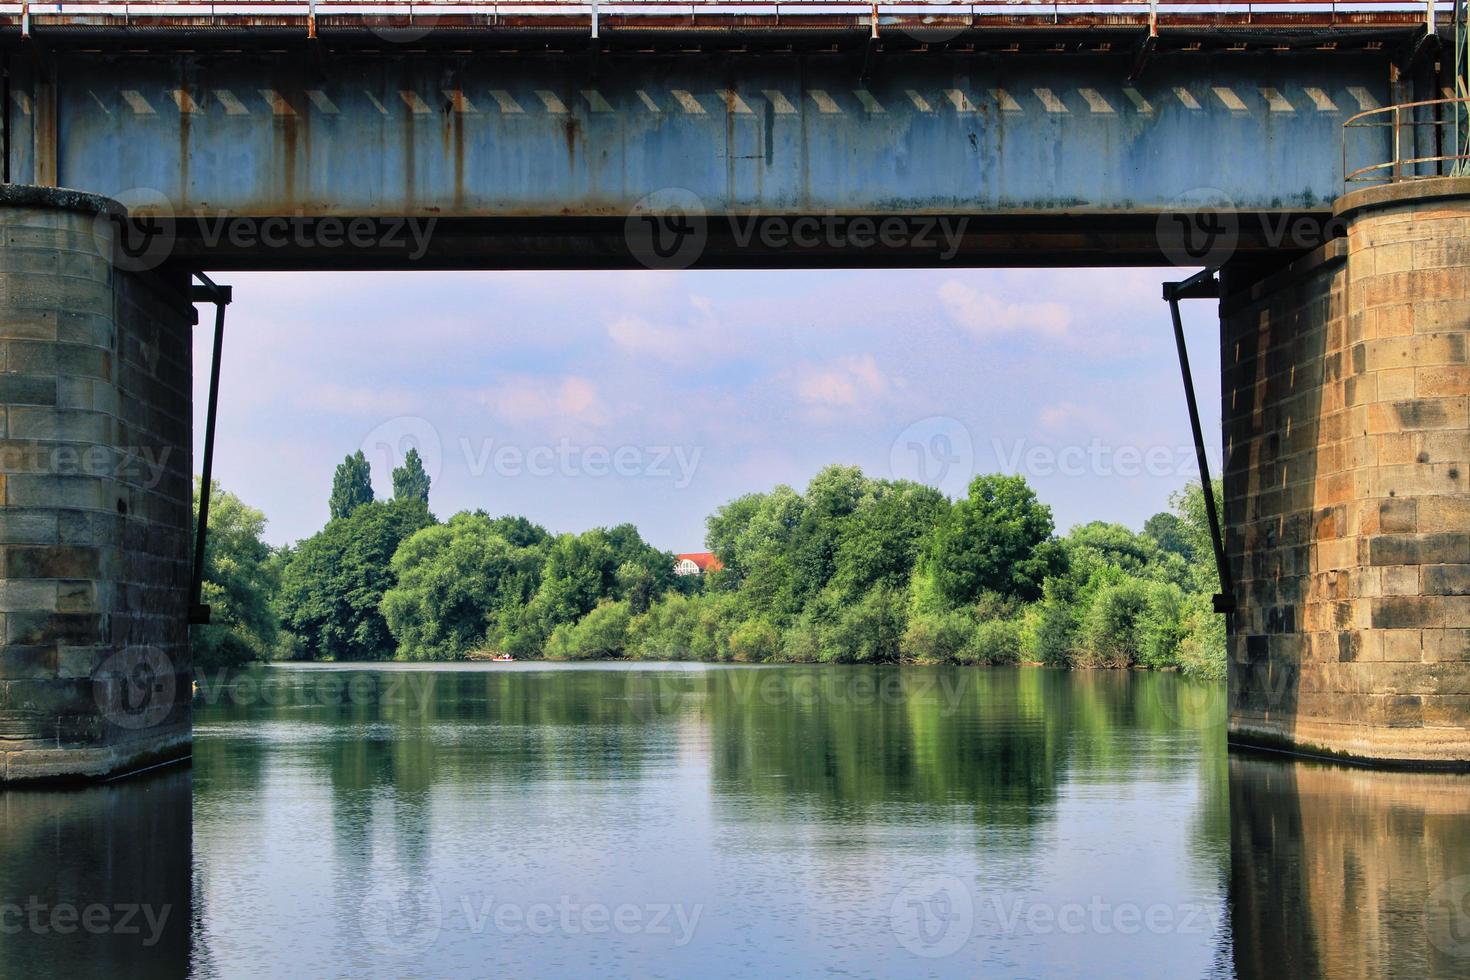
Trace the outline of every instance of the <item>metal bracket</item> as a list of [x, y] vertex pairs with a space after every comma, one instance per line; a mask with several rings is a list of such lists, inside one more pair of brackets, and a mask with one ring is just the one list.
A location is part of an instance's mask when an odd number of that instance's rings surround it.
[[232, 302], [232, 287], [217, 284], [204, 274], [195, 272], [195, 276], [202, 284], [191, 286], [190, 301], [198, 303], [214, 303], [216, 310], [206, 424], [204, 454], [202, 463], [200, 499], [194, 552], [193, 571], [187, 622], [192, 625], [206, 625], [210, 623], [211, 611], [209, 606], [202, 603], [202, 591], [212, 478], [212, 469], [222, 346], [226, 307]]
[[1185, 299], [1220, 298], [1220, 285], [1213, 269], [1206, 269], [1182, 281], [1163, 283], [1163, 297], [1170, 307], [1177, 351], [1200, 475], [1221, 591], [1211, 598], [1214, 612], [1226, 614], [1236, 611], [1236, 601], [1233, 580], [1226, 555], [1205, 447], [1179, 307], [1179, 302]]

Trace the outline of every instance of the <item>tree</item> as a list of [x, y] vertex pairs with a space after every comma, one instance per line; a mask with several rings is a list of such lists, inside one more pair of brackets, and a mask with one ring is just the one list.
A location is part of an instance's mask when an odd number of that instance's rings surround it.
[[[238, 667], [252, 660], [268, 659], [277, 644], [279, 623], [271, 604], [278, 581], [270, 547], [260, 539], [267, 522], [261, 512], [244, 504], [237, 496], [223, 491], [217, 481], [211, 481], [210, 510], [202, 588], [202, 602], [211, 608], [211, 623], [193, 627], [190, 634], [195, 667]], [[196, 534], [201, 486], [197, 477], [194, 484], [194, 509]]]
[[409, 448], [404, 458], [403, 464], [392, 471], [392, 479], [394, 499], [400, 501], [417, 501], [427, 506], [431, 481], [423, 467], [421, 458], [415, 448]]
[[1181, 520], [1176, 514], [1165, 512], [1158, 512], [1145, 522], [1143, 533], [1154, 540], [1163, 551], [1177, 554], [1187, 560], [1193, 559], [1193, 550]]
[[931, 535], [924, 559], [924, 573], [931, 579], [935, 593], [952, 607], [974, 602], [986, 591], [1028, 602], [1040, 597], [1044, 578], [1060, 569], [1066, 558], [1052, 537], [1054, 526], [1050, 508], [1040, 503], [1022, 476], [978, 475], [970, 484], [967, 497], [956, 502]]
[[307, 660], [382, 660], [391, 656], [396, 646], [379, 607], [385, 593], [397, 583], [391, 561], [401, 542], [433, 521], [426, 508], [413, 503], [371, 501], [355, 508], [349, 516], [332, 520], [319, 533], [297, 545], [283, 571], [278, 607], [281, 619], [295, 635]]
[[834, 580], [847, 596], [857, 596], [876, 586], [899, 589], [907, 587], [923, 543], [949, 508], [948, 500], [939, 490], [906, 480], [876, 483], [876, 492], [842, 525], [835, 560]]
[[356, 454], [348, 455], [335, 471], [329, 503], [330, 517], [334, 519], [349, 517], [358, 507], [372, 502], [374, 498], [369, 463], [360, 449]]
[[503, 609], [526, 605], [537, 590], [544, 555], [541, 547], [519, 547], [494, 529], [496, 523], [483, 514], [461, 512], [442, 525], [432, 525], [416, 532], [400, 544], [391, 562], [397, 583], [385, 592], [380, 607], [386, 623], [397, 643], [396, 658], [408, 660], [456, 660], [487, 645], [487, 629]]

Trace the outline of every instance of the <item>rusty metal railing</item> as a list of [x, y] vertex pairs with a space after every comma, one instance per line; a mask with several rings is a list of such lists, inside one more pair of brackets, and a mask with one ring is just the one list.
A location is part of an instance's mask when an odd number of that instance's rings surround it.
[[[1470, 93], [1460, 92], [1457, 97], [1404, 103], [1376, 108], [1358, 113], [1344, 121], [1343, 168], [1345, 184], [1372, 183], [1389, 183], [1443, 176], [1462, 176], [1470, 174], [1470, 147], [1466, 140], [1466, 123], [1470, 116]], [[1383, 129], [1389, 129], [1389, 159], [1377, 161], [1349, 170], [1349, 158], [1355, 133], [1377, 134]]]
[[875, 11], [881, 16], [912, 14], [953, 14], [977, 17], [999, 12], [1084, 10], [1094, 12], [1175, 11], [1248, 17], [1256, 13], [1310, 10], [1344, 14], [1376, 10], [1412, 11], [1422, 19], [1427, 11], [1450, 13], [1457, 0], [878, 0], [705, 0], [60, 0], [11, 0], [0, 3], [0, 13], [17, 13], [24, 10], [33, 16], [84, 18], [99, 15], [140, 16], [256, 16], [310, 11], [366, 15], [400, 11], [491, 14], [506, 10], [545, 14], [585, 13], [595, 6], [606, 12], [641, 14], [731, 12], [736, 14]]

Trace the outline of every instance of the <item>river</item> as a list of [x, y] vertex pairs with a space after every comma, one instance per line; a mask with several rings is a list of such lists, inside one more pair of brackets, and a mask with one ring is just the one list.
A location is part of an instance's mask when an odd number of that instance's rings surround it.
[[936, 976], [1470, 976], [1470, 776], [1384, 773], [1226, 750], [1224, 687], [1151, 672], [1016, 669], [518, 663], [514, 664], [263, 667], [228, 680], [206, 676], [196, 709], [193, 765], [80, 791], [29, 790], [0, 793], [0, 975], [237, 977]]

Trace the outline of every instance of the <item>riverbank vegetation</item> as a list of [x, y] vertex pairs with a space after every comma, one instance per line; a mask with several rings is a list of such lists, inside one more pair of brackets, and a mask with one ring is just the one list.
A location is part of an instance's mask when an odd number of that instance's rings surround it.
[[394, 473], [394, 500], [373, 500], [367, 461], [358, 453], [341, 464], [331, 492], [331, 519], [320, 533], [274, 553], [259, 541], [264, 518], [215, 487], [205, 592], [216, 603], [215, 625], [195, 633], [196, 660], [205, 666], [276, 657], [312, 660], [457, 660], [487, 649], [526, 658], [868, 663], [895, 662], [1171, 668], [1210, 678], [1224, 675], [1224, 624], [1209, 606], [1216, 584], [1200, 486], [1188, 486], [1138, 532], [1116, 524], [1090, 522], [1057, 536], [1051, 512], [1021, 476], [979, 475], [957, 501], [924, 484], [866, 477], [857, 467], [828, 466], [801, 491], [784, 486], [730, 500], [707, 519], [706, 543], [724, 567], [698, 576], [675, 576], [673, 555], [650, 546], [631, 524], [556, 535], [522, 517], [462, 511], [441, 523], [428, 511], [429, 481], [415, 455]]

